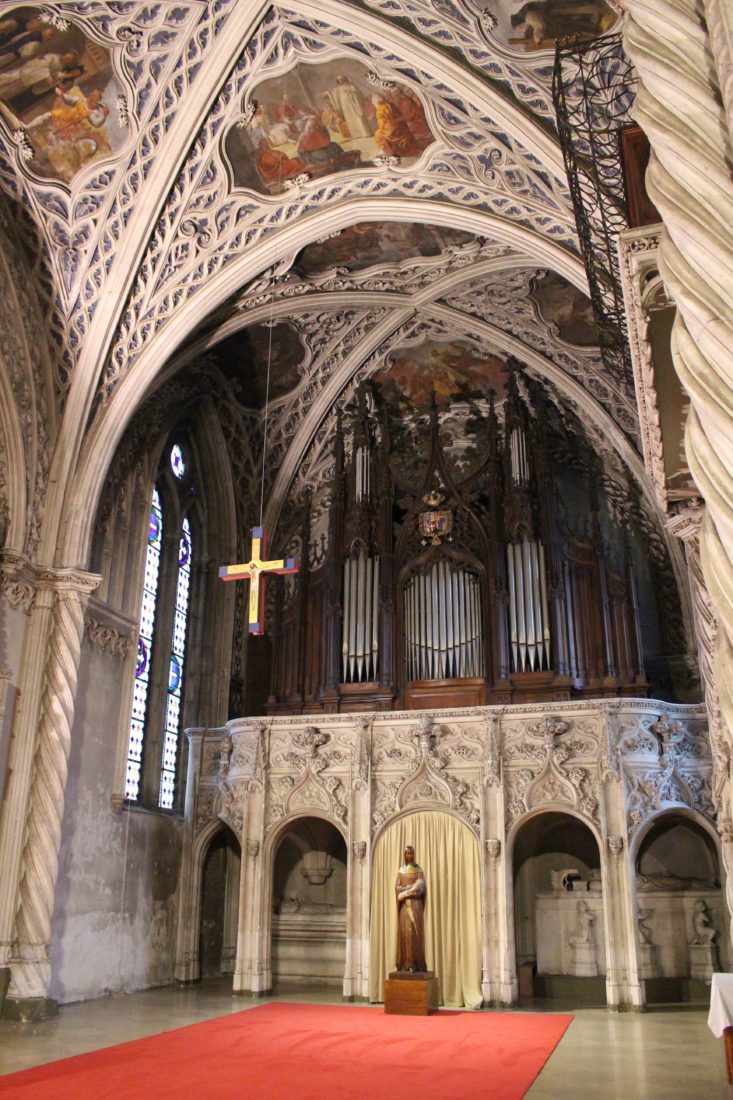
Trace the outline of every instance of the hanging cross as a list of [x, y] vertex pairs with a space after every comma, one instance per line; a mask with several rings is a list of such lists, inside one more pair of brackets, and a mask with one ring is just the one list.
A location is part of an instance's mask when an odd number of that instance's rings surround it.
[[283, 574], [293, 574], [298, 572], [298, 563], [292, 558], [266, 561], [266, 530], [262, 527], [253, 527], [252, 532], [252, 545], [251, 560], [247, 563], [220, 567], [219, 576], [224, 580], [238, 580], [247, 578], [250, 582], [249, 601], [248, 630], [250, 634], [260, 635], [264, 634], [265, 588], [266, 575], [270, 573]]

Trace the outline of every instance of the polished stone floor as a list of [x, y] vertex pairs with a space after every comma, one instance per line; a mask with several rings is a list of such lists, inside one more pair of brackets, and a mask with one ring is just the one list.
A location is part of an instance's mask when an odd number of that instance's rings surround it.
[[[706, 1011], [698, 1009], [619, 1014], [598, 1008], [576, 1009], [574, 1021], [527, 1095], [527, 1100], [733, 1100], [733, 1092], [726, 1082], [722, 1046], [707, 1029]], [[225, 981], [211, 980], [192, 987], [159, 989], [64, 1006], [56, 1019], [36, 1024], [0, 1023], [0, 1074], [10, 1072], [242, 1010], [265, 1002], [231, 996]], [[281, 993], [272, 999], [340, 1004], [333, 990]], [[550, 1005], [537, 1005], [547, 1012]]]

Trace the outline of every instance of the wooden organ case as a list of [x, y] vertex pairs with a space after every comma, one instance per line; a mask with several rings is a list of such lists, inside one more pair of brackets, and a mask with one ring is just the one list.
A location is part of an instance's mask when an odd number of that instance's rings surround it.
[[304, 552], [310, 541], [308, 500], [302, 530], [288, 553], [301, 553], [301, 573], [278, 586], [273, 641], [272, 686], [267, 711], [276, 714], [322, 713], [453, 707], [646, 693], [635, 586], [628, 552], [623, 570], [608, 564], [591, 491], [587, 506], [591, 535], [585, 541], [570, 533], [558, 518], [545, 418], [530, 411], [519, 390], [515, 363], [499, 416], [492, 398], [470, 412], [483, 444], [470, 462], [455, 462], [455, 444], [446, 434], [443, 411], [434, 405], [401, 428], [401, 455], [394, 447], [395, 426], [375, 391], [362, 386], [350, 415], [337, 425], [327, 543], [320, 557]]

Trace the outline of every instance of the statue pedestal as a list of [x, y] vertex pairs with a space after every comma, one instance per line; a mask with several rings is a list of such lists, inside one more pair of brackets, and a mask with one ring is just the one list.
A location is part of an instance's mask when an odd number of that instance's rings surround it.
[[651, 979], [659, 976], [658, 946], [653, 944], [641, 943], [639, 957], [640, 965], [640, 977], [643, 979]]
[[713, 944], [691, 944], [689, 948], [690, 964], [690, 976], [694, 979], [709, 980], [714, 972], [719, 969], [717, 947]]
[[438, 981], [433, 972], [414, 973], [394, 971], [384, 983], [384, 1014], [420, 1015], [425, 1016], [438, 1009]]
[[570, 972], [573, 976], [582, 977], [595, 977], [599, 974], [595, 954], [595, 947], [593, 943], [584, 943], [582, 944], [571, 944], [572, 954], [570, 968]]

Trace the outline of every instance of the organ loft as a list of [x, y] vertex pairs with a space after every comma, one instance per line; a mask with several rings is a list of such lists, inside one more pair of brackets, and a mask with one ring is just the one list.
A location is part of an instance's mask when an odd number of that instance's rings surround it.
[[312, 714], [549, 701], [646, 694], [635, 560], [639, 557], [638, 536], [622, 516], [605, 523], [602, 472], [589, 446], [571, 439], [542, 387], [528, 378], [519, 362], [510, 360], [496, 390], [448, 399], [433, 392], [427, 406], [407, 408], [387, 381], [363, 384], [335, 428], [332, 441], [332, 473], [318, 533], [313, 532], [314, 501], [308, 495], [295, 545], [304, 558], [300, 576], [272, 592], [271, 688], [266, 705], [267, 714]]

